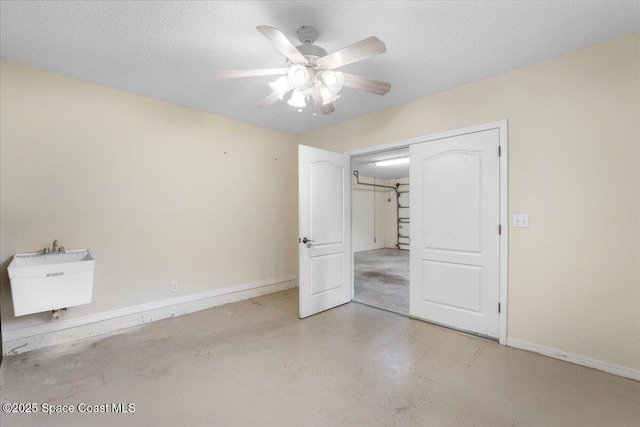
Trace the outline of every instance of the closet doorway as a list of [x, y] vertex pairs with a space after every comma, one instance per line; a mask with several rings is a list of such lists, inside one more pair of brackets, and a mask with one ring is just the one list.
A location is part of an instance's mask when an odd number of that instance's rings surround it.
[[[408, 316], [506, 343], [508, 230], [507, 121], [500, 121], [441, 133], [343, 154], [299, 145], [299, 259], [300, 317], [304, 318], [352, 300], [404, 314], [408, 313], [402, 301], [409, 301]], [[409, 192], [409, 206], [403, 204], [402, 188]], [[403, 243], [408, 241], [410, 252], [405, 251]], [[408, 253], [408, 266], [401, 256]], [[409, 179], [405, 180], [408, 161]], [[408, 288], [408, 298], [401, 295]]]
[[351, 163], [352, 183], [352, 228], [354, 259], [354, 301], [409, 316], [409, 242], [410, 223], [409, 146], [381, 152], [352, 157]]

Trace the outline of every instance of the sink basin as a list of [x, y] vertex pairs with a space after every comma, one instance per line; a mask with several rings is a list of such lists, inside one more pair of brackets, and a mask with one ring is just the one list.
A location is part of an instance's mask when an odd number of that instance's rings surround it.
[[44, 254], [40, 253], [16, 254], [7, 268], [9, 276], [15, 315], [18, 316], [86, 304], [91, 302], [95, 261], [88, 249], [72, 250], [61, 253]]

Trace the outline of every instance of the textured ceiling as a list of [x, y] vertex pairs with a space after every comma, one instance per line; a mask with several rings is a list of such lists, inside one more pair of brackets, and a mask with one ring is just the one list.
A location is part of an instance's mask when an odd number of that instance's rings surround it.
[[[168, 1], [126, 2], [40, 1], [0, 2], [0, 54], [4, 60], [11, 61], [293, 134], [303, 133], [387, 108], [640, 30], [640, 1], [545, 1], [331, 2], [306, 1], [288, 2], [206, 2]], [[332, 115], [314, 118], [309, 110], [301, 113], [281, 102], [264, 111], [254, 106], [270, 92], [267, 83], [274, 77], [258, 77], [221, 81], [214, 77], [215, 71], [251, 68], [271, 68], [284, 66], [284, 58], [254, 27], [268, 25], [281, 29], [290, 40], [296, 41], [296, 30], [303, 25], [315, 26], [320, 33], [317, 43], [330, 53], [372, 35], [386, 42], [388, 53], [342, 68], [341, 70], [392, 83], [391, 92], [383, 97], [345, 87]]]

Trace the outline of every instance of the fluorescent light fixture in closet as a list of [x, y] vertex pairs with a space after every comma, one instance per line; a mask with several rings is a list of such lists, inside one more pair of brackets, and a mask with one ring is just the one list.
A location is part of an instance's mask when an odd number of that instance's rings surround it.
[[410, 158], [408, 157], [399, 157], [401, 158], [396, 158], [392, 159], [382, 160], [374, 163], [375, 166], [384, 166], [399, 165], [406, 164], [410, 163]]

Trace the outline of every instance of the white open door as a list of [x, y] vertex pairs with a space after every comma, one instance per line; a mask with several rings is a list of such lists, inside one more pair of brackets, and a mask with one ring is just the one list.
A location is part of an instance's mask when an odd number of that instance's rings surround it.
[[410, 243], [410, 314], [419, 318], [466, 331], [497, 338], [499, 333], [500, 249], [499, 225], [500, 221], [500, 194], [499, 129], [483, 131], [440, 139], [410, 146], [411, 218]]
[[348, 155], [336, 153], [300, 145], [298, 161], [299, 167], [299, 317], [304, 318], [351, 301], [350, 199], [350, 159]]

